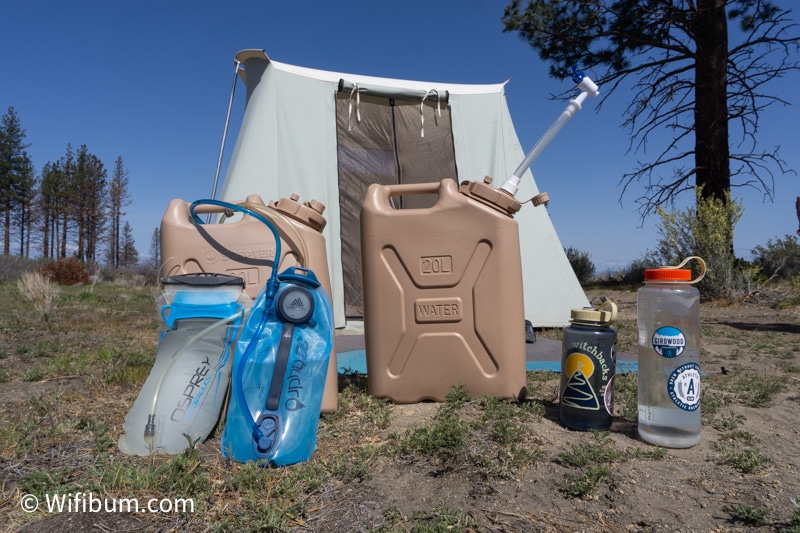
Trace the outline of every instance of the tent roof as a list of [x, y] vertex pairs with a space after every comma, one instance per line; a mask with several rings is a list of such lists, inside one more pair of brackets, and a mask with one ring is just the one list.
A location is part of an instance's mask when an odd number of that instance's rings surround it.
[[[236, 55], [237, 69], [248, 90], [243, 119], [221, 192], [221, 199], [235, 201], [256, 193], [269, 200], [296, 194], [305, 199], [314, 199], [327, 206], [326, 217], [328, 223], [323, 231], [327, 244], [332, 296], [337, 327], [345, 326], [344, 293], [337, 129], [335, 91], [350, 91], [358, 85], [357, 95], [376, 93], [386, 98], [421, 101], [425, 99], [447, 101], [458, 180], [482, 180], [485, 175], [499, 180], [510, 175], [525, 157], [513, 124], [505, 98], [505, 83], [472, 85], [406, 80], [340, 73], [295, 66], [272, 61], [263, 49], [241, 51]], [[560, 327], [569, 323], [571, 309], [588, 306], [588, 301], [574, 273], [545, 207], [524, 206], [514, 217], [519, 223], [525, 309], [525, 315], [537, 327]], [[529, 169], [524, 174], [517, 197], [526, 199], [540, 193]], [[437, 122], [430, 121], [432, 131]]]
[[[330, 82], [338, 84], [342, 79], [357, 84], [361, 87], [383, 87], [395, 90], [400, 89], [420, 91], [422, 96], [431, 89], [442, 93], [446, 91], [453, 94], [468, 95], [502, 93], [509, 79], [501, 83], [489, 84], [459, 84], [419, 81], [378, 77], [321, 70], [287, 64], [271, 60], [263, 49], [249, 49], [238, 52], [235, 59], [242, 64], [249, 59], [261, 59], [269, 61], [273, 67], [281, 71], [298, 75], [317, 80]], [[242, 80], [246, 83], [246, 70], [239, 70]]]

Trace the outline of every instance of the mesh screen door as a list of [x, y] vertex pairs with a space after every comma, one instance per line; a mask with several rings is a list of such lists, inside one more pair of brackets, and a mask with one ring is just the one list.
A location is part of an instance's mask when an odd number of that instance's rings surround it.
[[[437, 107], [437, 102], [426, 101], [421, 115], [419, 102], [361, 94], [359, 104], [352, 100], [349, 93], [338, 93], [336, 103], [340, 210], [341, 214], [341, 250], [344, 287], [345, 313], [348, 318], [363, 317], [363, 287], [361, 265], [360, 226], [360, 211], [368, 186], [373, 183], [387, 185], [409, 183], [436, 182], [446, 178], [457, 179], [452, 131], [449, 108], [445, 103]], [[398, 198], [395, 208], [422, 208], [432, 206], [437, 198], [429, 195], [414, 195]]]

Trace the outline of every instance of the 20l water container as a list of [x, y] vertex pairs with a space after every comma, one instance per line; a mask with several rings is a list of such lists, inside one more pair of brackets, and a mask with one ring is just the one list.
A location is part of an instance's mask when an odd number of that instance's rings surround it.
[[[518, 225], [512, 216], [521, 208], [517, 201], [486, 183], [464, 181], [459, 188], [452, 179], [432, 183], [395, 185], [370, 185], [361, 210], [362, 262], [368, 387], [371, 394], [400, 403], [410, 403], [428, 399], [442, 402], [452, 387], [461, 383], [472, 396], [520, 397], [526, 393], [524, 318]], [[396, 209], [394, 205], [401, 195], [436, 195], [433, 207], [416, 209]]]
[[157, 299], [161, 328], [155, 363], [136, 400], [126, 416], [119, 446], [122, 452], [131, 455], [149, 455], [153, 453], [176, 454], [189, 446], [189, 440], [200, 441], [206, 439], [218, 421], [230, 380], [233, 344], [250, 300], [242, 291], [244, 283], [241, 278], [222, 275], [191, 274], [167, 278], [162, 281], [162, 289]]
[[[676, 267], [662, 267], [645, 271], [645, 285], [637, 292], [638, 356], [639, 383], [638, 388], [638, 433], [643, 440], [656, 445], [673, 448], [687, 448], [699, 443], [701, 436], [701, 408], [700, 339], [700, 292], [691, 285], [701, 280], [705, 273], [705, 263], [700, 257], [690, 257]], [[693, 258], [700, 264], [700, 275], [694, 279], [692, 270], [680, 268]]]
[[[198, 225], [194, 223], [190, 213], [191, 204], [179, 199], [172, 199], [162, 217], [161, 230], [162, 276], [200, 272], [217, 272], [240, 277], [245, 280], [245, 292], [254, 300], [271, 274], [275, 253], [274, 237], [263, 223], [251, 217], [245, 216], [234, 222]], [[278, 262], [278, 270], [283, 271], [292, 266], [299, 266], [312, 270], [324, 289], [331, 295], [331, 290], [325, 239], [322, 232], [327, 222], [322, 215], [326, 206], [316, 200], [300, 203], [297, 194], [265, 204], [260, 195], [252, 194], [239, 204], [261, 213], [274, 223], [280, 235], [282, 255]], [[336, 412], [338, 399], [338, 378], [335, 348], [331, 351], [322, 408], [323, 412]], [[208, 204], [197, 206], [197, 214], [220, 214], [225, 212], [224, 208]]]

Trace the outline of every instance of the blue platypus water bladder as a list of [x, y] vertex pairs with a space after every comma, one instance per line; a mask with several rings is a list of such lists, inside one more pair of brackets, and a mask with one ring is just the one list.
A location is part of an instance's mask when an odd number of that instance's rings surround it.
[[277, 276], [280, 282], [274, 298], [274, 304], [270, 304], [266, 287], [258, 296], [244, 325], [238, 341], [232, 376], [232, 389], [221, 445], [222, 454], [239, 462], [264, 461], [275, 467], [308, 460], [314, 452], [323, 394], [333, 339], [333, 325], [330, 299], [310, 270], [291, 268]]

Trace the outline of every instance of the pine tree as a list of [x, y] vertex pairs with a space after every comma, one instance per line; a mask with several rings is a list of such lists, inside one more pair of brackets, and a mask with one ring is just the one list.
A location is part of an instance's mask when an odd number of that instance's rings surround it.
[[111, 182], [109, 188], [109, 217], [110, 221], [109, 234], [108, 262], [115, 267], [120, 267], [121, 245], [121, 217], [126, 214], [124, 207], [130, 204], [130, 194], [128, 190], [128, 172], [124, 167], [122, 158], [118, 157], [116, 161]]
[[160, 233], [160, 228], [156, 227], [152, 235], [151, 239], [150, 254], [152, 265], [151, 265], [157, 276], [160, 269], [161, 263], [161, 249], [160, 242], [161, 238]]
[[13, 222], [13, 213], [23, 205], [29, 204], [31, 200], [30, 196], [34, 188], [31, 181], [32, 175], [32, 163], [25, 149], [29, 146], [24, 143], [26, 135], [25, 130], [21, 128], [20, 121], [14, 108], [9, 106], [7, 113], [3, 115], [0, 124], [0, 211], [3, 217], [3, 254], [8, 255], [10, 251]]
[[139, 256], [132, 233], [132, 229], [128, 221], [126, 221], [123, 226], [121, 240], [120, 267], [125, 268], [130, 268], [136, 266], [139, 260]]
[[88, 152], [86, 145], [82, 145], [79, 149], [76, 157], [73, 196], [75, 200], [74, 207], [74, 214], [77, 231], [77, 252], [78, 258], [84, 261], [96, 259], [97, 246], [106, 221], [104, 207], [107, 173], [102, 162], [94, 155]]
[[[724, 203], [731, 193], [732, 177], [736, 178], [735, 186], [751, 186], [762, 190], [770, 200], [774, 192], [774, 171], [789, 173], [776, 150], [759, 151], [756, 140], [760, 113], [771, 104], [786, 104], [788, 100], [767, 90], [768, 83], [800, 69], [800, 41], [789, 10], [769, 0], [696, 0], [690, 2], [671, 0], [514, 0], [504, 10], [505, 31], [517, 32], [550, 66], [550, 76], [565, 79], [575, 63], [599, 73], [592, 78], [601, 87], [603, 101], [616, 91], [633, 90], [622, 98], [629, 102], [623, 125], [630, 133], [631, 147], [636, 151], [653, 148], [652, 138], [663, 131], [668, 134], [650, 162], [637, 162], [637, 167], [621, 178], [622, 194], [635, 182], [643, 184], [645, 190], [637, 200], [643, 218], [684, 191], [701, 191], [699, 199], [716, 199]], [[738, 32], [729, 34], [729, 25], [738, 24]]]

